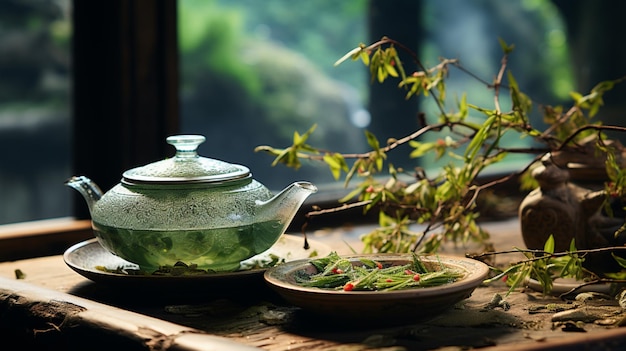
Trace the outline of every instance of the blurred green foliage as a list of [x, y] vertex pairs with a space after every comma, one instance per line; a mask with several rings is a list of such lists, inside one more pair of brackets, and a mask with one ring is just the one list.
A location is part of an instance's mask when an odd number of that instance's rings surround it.
[[278, 43], [291, 51], [301, 53], [327, 76], [340, 76], [342, 81], [355, 86], [363, 86], [363, 71], [356, 67], [338, 70], [331, 65], [337, 54], [356, 41], [363, 41], [366, 31], [364, 17], [366, 0], [348, 1], [301, 1], [295, 9], [291, 1], [285, 0], [260, 1], [240, 0], [236, 1], [200, 0], [182, 0], [179, 4], [179, 37], [181, 57], [184, 63], [181, 67], [184, 82], [194, 83], [193, 75], [202, 70], [211, 70], [231, 78], [234, 83], [241, 84], [250, 95], [258, 98], [260, 93], [259, 72], [249, 65], [246, 59], [246, 46], [254, 46], [269, 42]]
[[251, 97], [258, 96], [260, 85], [258, 76], [255, 70], [241, 60], [240, 48], [244, 45], [243, 18], [239, 11], [231, 10], [221, 7], [214, 1], [184, 0], [179, 7], [179, 49], [183, 64], [181, 65], [182, 89], [194, 89], [197, 82], [193, 77], [198, 77], [198, 73], [207, 70], [224, 77], [226, 81], [230, 81], [234, 84], [240, 84]]
[[67, 110], [70, 91], [70, 57], [71, 27], [68, 9], [69, 1], [65, 0], [43, 1], [31, 1], [8, 0], [0, 2], [0, 73], [0, 110], [31, 108], [35, 106], [46, 106]]

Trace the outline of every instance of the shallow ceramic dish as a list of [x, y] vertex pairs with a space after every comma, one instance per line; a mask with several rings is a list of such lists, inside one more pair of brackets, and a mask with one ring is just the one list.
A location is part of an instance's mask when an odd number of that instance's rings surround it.
[[[611, 285], [606, 283], [581, 286], [583, 283], [572, 278], [558, 278], [553, 281], [553, 285], [549, 295], [557, 296], [571, 292], [577, 293], [590, 292], [609, 294], [611, 291]], [[543, 292], [543, 288], [540, 282], [534, 279], [528, 279], [525, 284], [530, 288], [538, 292]]]
[[[431, 318], [470, 296], [474, 290], [487, 276], [490, 267], [479, 261], [462, 257], [440, 256], [420, 256], [422, 261], [428, 269], [435, 270], [440, 263], [449, 268], [464, 272], [464, 277], [452, 283], [440, 286], [390, 291], [349, 291], [304, 287], [297, 284], [295, 280], [296, 272], [303, 271], [307, 274], [313, 274], [317, 272], [315, 267], [309, 263], [310, 259], [303, 259], [285, 263], [269, 269], [265, 272], [264, 277], [269, 286], [288, 302], [314, 315], [328, 317], [326, 320], [340, 320], [382, 322], [379, 318], [390, 318], [397, 322], [404, 321], [418, 321]], [[361, 257], [387, 264], [402, 265], [412, 262], [411, 254], [371, 254], [346, 256], [354, 262], [358, 262]]]
[[[98, 243], [95, 238], [74, 245], [66, 250], [63, 256], [65, 263], [76, 272], [93, 281], [110, 284], [162, 286], [199, 285], [213, 285], [231, 282], [245, 283], [249, 279], [259, 279], [262, 283], [262, 275], [268, 268], [241, 269], [233, 272], [223, 272], [208, 274], [174, 276], [170, 275], [132, 275], [125, 273], [110, 272], [110, 270], [121, 268], [133, 270], [140, 267], [112, 254]], [[330, 253], [330, 247], [314, 240], [308, 240], [310, 248], [304, 249], [304, 239], [299, 236], [283, 234], [276, 243], [268, 250], [241, 263], [243, 267], [251, 265], [258, 261], [267, 262], [271, 260], [270, 255], [275, 255], [286, 261], [308, 258], [315, 251], [319, 257]], [[98, 269], [100, 265], [108, 270]]]

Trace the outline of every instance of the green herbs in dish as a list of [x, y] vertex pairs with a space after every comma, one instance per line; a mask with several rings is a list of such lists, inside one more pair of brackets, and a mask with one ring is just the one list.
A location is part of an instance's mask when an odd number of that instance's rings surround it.
[[389, 291], [413, 288], [433, 287], [451, 283], [463, 277], [464, 272], [446, 267], [442, 264], [435, 264], [436, 267], [427, 267], [416, 254], [412, 254], [412, 260], [406, 264], [398, 265], [393, 265], [364, 258], [352, 259], [339, 256], [336, 252], [332, 252], [328, 256], [311, 260], [310, 264], [314, 266], [317, 272], [313, 274], [302, 271], [297, 272], [294, 276], [297, 284], [306, 287], [315, 287], [333, 290], [356, 291]]

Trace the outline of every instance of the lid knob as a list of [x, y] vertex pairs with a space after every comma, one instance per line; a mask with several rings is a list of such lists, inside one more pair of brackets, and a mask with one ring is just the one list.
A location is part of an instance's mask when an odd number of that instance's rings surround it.
[[174, 135], [176, 136], [171, 136], [166, 139], [167, 143], [174, 146], [176, 149], [176, 153], [175, 157], [180, 158], [192, 158], [197, 157], [197, 149], [199, 145], [203, 143], [207, 139], [201, 135]]

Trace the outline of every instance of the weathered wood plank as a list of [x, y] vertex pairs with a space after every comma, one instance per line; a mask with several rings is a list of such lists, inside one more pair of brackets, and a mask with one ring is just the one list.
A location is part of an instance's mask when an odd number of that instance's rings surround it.
[[11, 340], [13, 344], [25, 349], [61, 349], [65, 350], [112, 349], [120, 347], [125, 350], [253, 350], [258, 349], [223, 338], [214, 336], [199, 330], [110, 306], [20, 281], [0, 277], [0, 336], [5, 340]]

